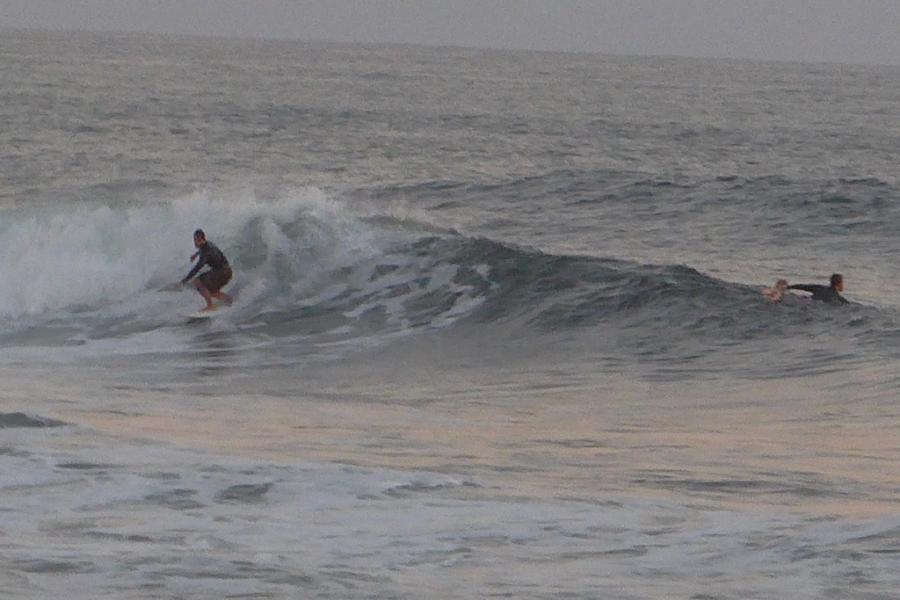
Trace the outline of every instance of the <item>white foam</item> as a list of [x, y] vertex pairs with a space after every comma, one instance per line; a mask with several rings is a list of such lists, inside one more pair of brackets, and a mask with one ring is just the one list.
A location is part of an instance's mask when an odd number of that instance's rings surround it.
[[[281, 275], [293, 281], [314, 271], [323, 271], [372, 251], [372, 238], [362, 223], [319, 190], [310, 187], [276, 201], [265, 201], [252, 197], [215, 197], [205, 193], [153, 204], [100, 205], [84, 202], [58, 207], [42, 207], [23, 214], [22, 210], [0, 209], [0, 317], [11, 319], [75, 309], [97, 309], [132, 300], [138, 295], [183, 277], [191, 267], [192, 231], [201, 226], [235, 263], [242, 256], [263, 256], [262, 264], [241, 275], [249, 295], [260, 296], [272, 282], [272, 274], [258, 272], [279, 264], [288, 270]], [[285, 229], [299, 227], [303, 235], [291, 237]]]
[[[320, 351], [333, 358], [335, 349], [365, 349], [431, 327], [446, 327], [471, 313], [485, 300], [477, 288], [457, 281], [461, 266], [444, 261], [445, 257], [404, 250], [422, 233], [381, 227], [319, 190], [311, 187], [275, 200], [262, 200], [250, 194], [217, 197], [205, 192], [167, 201], [111, 206], [80, 202], [61, 209], [47, 206], [22, 211], [0, 210], [0, 332], [10, 335], [4, 359], [60, 363], [113, 356], [121, 357], [195, 351], [199, 335], [240, 331], [245, 342], [240, 346], [264, 352], [263, 341], [276, 350], [272, 356], [231, 356], [241, 365], [267, 361], [303, 339], [304, 353], [291, 353], [293, 361]], [[191, 267], [192, 231], [203, 227], [210, 239], [223, 249], [234, 267], [235, 277], [225, 290], [237, 296], [234, 306], [225, 314], [200, 327], [184, 328], [184, 316], [202, 308], [202, 300], [194, 290], [160, 291], [165, 286], [182, 278]], [[297, 309], [342, 309], [343, 318], [308, 341], [302, 323], [294, 324]], [[281, 312], [289, 312], [294, 335], [269, 336]], [[433, 294], [444, 304], [430, 309], [423, 303]], [[384, 322], [370, 320], [372, 310], [384, 315]]]

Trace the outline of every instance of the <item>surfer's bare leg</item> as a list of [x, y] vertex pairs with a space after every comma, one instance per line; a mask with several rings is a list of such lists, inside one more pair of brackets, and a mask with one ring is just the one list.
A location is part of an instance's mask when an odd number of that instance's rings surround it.
[[198, 278], [192, 282], [195, 287], [207, 303], [207, 306], [202, 310], [206, 311], [215, 309], [212, 298], [211, 294], [204, 284]]
[[225, 304], [230, 306], [233, 302], [233, 298], [226, 293], [221, 291], [217, 291], [217, 292], [210, 294], [215, 298], [220, 300], [224, 302]]

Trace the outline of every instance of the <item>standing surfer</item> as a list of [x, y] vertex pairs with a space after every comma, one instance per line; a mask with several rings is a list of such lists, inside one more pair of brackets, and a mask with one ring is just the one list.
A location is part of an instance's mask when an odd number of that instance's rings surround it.
[[193, 278], [204, 265], [210, 266], [209, 270], [196, 277], [192, 282], [194, 286], [203, 297], [207, 305], [201, 312], [212, 311], [216, 308], [213, 302], [213, 298], [221, 300], [229, 306], [232, 302], [232, 297], [220, 290], [231, 280], [232, 272], [227, 259], [218, 247], [206, 239], [203, 229], [197, 229], [193, 235], [194, 246], [199, 250], [190, 259], [199, 258], [198, 262], [180, 283], [185, 284]]

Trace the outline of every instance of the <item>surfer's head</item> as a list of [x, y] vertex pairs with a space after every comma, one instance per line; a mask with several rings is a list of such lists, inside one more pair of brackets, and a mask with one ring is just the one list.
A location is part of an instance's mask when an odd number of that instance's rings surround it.
[[836, 273], [831, 275], [830, 282], [830, 287], [834, 290], [838, 292], [842, 292], [844, 288], [843, 281], [843, 275]]
[[201, 229], [196, 229], [193, 234], [194, 245], [198, 248], [202, 246], [206, 241], [206, 237], [204, 231]]

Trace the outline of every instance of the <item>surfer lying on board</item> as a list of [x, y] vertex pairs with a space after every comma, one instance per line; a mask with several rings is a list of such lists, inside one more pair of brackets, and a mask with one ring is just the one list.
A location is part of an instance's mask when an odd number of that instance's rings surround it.
[[795, 289], [812, 293], [812, 299], [835, 304], [847, 304], [850, 302], [840, 295], [844, 288], [843, 281], [843, 275], [836, 273], [831, 275], [829, 286], [813, 284], [801, 284], [789, 285], [787, 289]]
[[788, 285], [787, 281], [783, 279], [778, 280], [773, 288], [764, 288], [762, 292], [765, 296], [774, 302], [779, 302], [787, 290], [799, 290], [808, 292], [812, 294], [811, 299], [834, 304], [847, 304], [850, 302], [840, 295], [844, 288], [842, 275], [835, 273], [830, 277], [830, 285], [806, 284], [800, 284]]
[[194, 277], [205, 264], [211, 268], [194, 279], [192, 283], [208, 304], [201, 312], [215, 310], [213, 298], [221, 300], [229, 306], [232, 302], [232, 298], [227, 294], [221, 291], [222, 287], [229, 282], [232, 276], [232, 272], [227, 259], [218, 247], [206, 239], [203, 229], [197, 229], [193, 235], [194, 246], [199, 250], [190, 259], [199, 258], [198, 262], [180, 283], [185, 284]]

